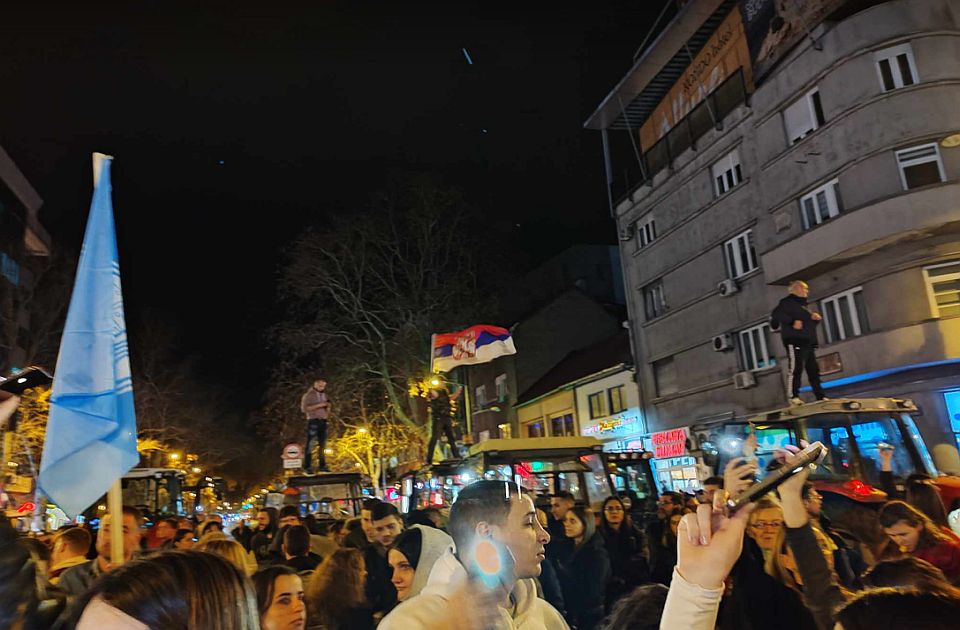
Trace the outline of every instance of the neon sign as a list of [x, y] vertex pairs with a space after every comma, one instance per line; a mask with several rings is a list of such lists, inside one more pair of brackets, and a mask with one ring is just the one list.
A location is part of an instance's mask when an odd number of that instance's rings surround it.
[[655, 458], [667, 458], [684, 456], [686, 453], [686, 430], [682, 428], [660, 432], [652, 433], [651, 440], [654, 446]]

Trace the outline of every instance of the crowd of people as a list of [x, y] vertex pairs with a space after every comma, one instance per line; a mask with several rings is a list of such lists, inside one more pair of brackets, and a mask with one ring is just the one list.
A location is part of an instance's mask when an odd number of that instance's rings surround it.
[[[233, 629], [403, 630], [416, 628], [633, 629], [666, 628], [777, 629], [954, 628], [960, 615], [960, 540], [945, 524], [946, 512], [934, 488], [925, 479], [907, 479], [905, 495], [884, 505], [875, 515], [887, 542], [874, 549], [835, 529], [821, 510], [822, 499], [803, 472], [731, 516], [724, 501], [755, 482], [755, 464], [734, 460], [723, 477], [706, 479], [698, 496], [662, 493], [649, 520], [630, 497], [607, 497], [595, 512], [568, 493], [533, 498], [511, 482], [480, 481], [463, 488], [445, 520], [437, 509], [418, 510], [404, 518], [393, 504], [368, 498], [356, 519], [331, 521], [301, 516], [298, 506], [261, 509], [252, 528], [242, 522], [229, 532], [216, 514], [198, 523], [188, 519], [164, 519], [145, 529], [138, 509], [124, 506], [121, 521], [124, 558], [118, 563], [110, 554], [111, 517], [105, 515], [95, 533], [84, 526], [67, 526], [48, 539], [21, 536], [7, 525], [0, 527], [0, 628], [159, 629]], [[783, 453], [779, 463], [790, 466], [790, 452]], [[891, 474], [889, 492], [897, 492]]]

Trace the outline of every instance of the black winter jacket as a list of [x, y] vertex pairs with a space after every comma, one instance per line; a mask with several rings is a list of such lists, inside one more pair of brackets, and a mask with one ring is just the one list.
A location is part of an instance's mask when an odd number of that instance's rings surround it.
[[650, 582], [650, 568], [647, 557], [648, 552], [646, 537], [643, 531], [636, 527], [628, 527], [624, 523], [620, 532], [600, 527], [597, 531], [602, 534], [605, 546], [610, 560], [612, 573], [610, 582], [607, 587], [606, 600], [606, 608], [608, 613], [616, 601], [635, 587]]
[[601, 535], [597, 532], [576, 549], [569, 561], [560, 565], [559, 576], [569, 622], [579, 630], [591, 630], [600, 624], [604, 616], [604, 604], [605, 590], [611, 574], [610, 561]]
[[[820, 322], [812, 317], [813, 313], [809, 309], [807, 299], [791, 294], [781, 300], [771, 314], [771, 322], [773, 329], [779, 329], [784, 345], [789, 344], [797, 346], [814, 347], [818, 346], [817, 327]], [[803, 326], [799, 331], [793, 328], [794, 321], [802, 321]]]

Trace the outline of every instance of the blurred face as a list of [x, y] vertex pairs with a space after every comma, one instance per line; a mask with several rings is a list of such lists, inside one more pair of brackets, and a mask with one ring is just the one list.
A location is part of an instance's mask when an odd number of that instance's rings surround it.
[[672, 514], [669, 523], [670, 529], [674, 537], [677, 537], [679, 524], [682, 519], [682, 514]]
[[815, 489], [811, 489], [807, 499], [803, 501], [809, 515], [816, 517], [820, 516], [822, 507], [823, 499], [822, 495]]
[[914, 553], [918, 545], [921, 533], [923, 529], [923, 525], [911, 526], [905, 521], [899, 521], [892, 526], [884, 529], [885, 534], [899, 547], [902, 552], [909, 553]]
[[372, 543], [376, 541], [374, 534], [372, 515], [371, 510], [362, 509], [361, 512], [361, 527], [368, 541]]
[[389, 547], [397, 537], [403, 530], [403, 522], [398, 518], [392, 514], [389, 516], [373, 522], [373, 534], [379, 543], [385, 547]]
[[157, 525], [155, 532], [156, 538], [163, 540], [167, 540], [173, 537], [176, 533], [174, 529], [165, 521], [160, 521]]
[[603, 509], [605, 519], [608, 525], [616, 529], [622, 524], [625, 514], [623, 507], [619, 501], [608, 501]]
[[407, 597], [412, 587], [415, 574], [415, 570], [403, 553], [396, 549], [391, 549], [388, 554], [388, 562], [393, 571], [391, 581], [397, 592], [398, 598], [401, 602]]
[[563, 522], [565, 535], [569, 538], [575, 539], [580, 538], [584, 535], [584, 524], [573, 511], [568, 511]]
[[196, 538], [189, 536], [185, 536], [179, 541], [173, 544], [176, 549], [184, 550], [188, 550], [193, 547], [197, 540]]
[[257, 525], [259, 530], [265, 530], [269, 527], [270, 521], [269, 514], [265, 511], [261, 511], [257, 513]]
[[321, 379], [314, 381], [314, 388], [320, 391], [324, 390], [327, 384], [325, 380]]
[[778, 508], [766, 508], [768, 509], [756, 510], [750, 516], [750, 522], [747, 532], [750, 537], [754, 539], [761, 548], [768, 551], [773, 550], [776, 545], [776, 540], [780, 530], [783, 526], [783, 518], [782, 511]]
[[556, 520], [563, 522], [568, 510], [573, 506], [573, 502], [568, 499], [563, 498], [553, 497], [550, 502], [550, 509], [551, 513]]
[[188, 529], [193, 530], [193, 522], [188, 519], [184, 518], [179, 520], [178, 525], [178, 529]]
[[658, 498], [657, 505], [657, 510], [658, 518], [662, 520], [667, 518], [675, 506], [672, 499], [669, 495], [663, 495]]
[[[124, 561], [131, 559], [134, 553], [139, 547], [141, 532], [139, 524], [132, 515], [124, 514], [122, 520]], [[96, 546], [98, 553], [105, 561], [110, 562], [111, 558], [110, 542], [111, 516], [108, 514], [103, 517], [98, 533]]]
[[295, 515], [288, 515], [280, 518], [278, 522], [280, 527], [289, 526], [300, 525], [300, 519]]
[[511, 553], [515, 564], [515, 576], [519, 579], [539, 577], [541, 570], [541, 563], [544, 559], [544, 547], [550, 540], [550, 536], [536, 518], [536, 512], [532, 501], [527, 495], [511, 499], [511, 507], [505, 523], [501, 525], [491, 525], [490, 528], [494, 539], [504, 544]]
[[273, 598], [261, 620], [262, 630], [280, 630], [301, 629], [305, 627], [306, 615], [306, 608], [304, 602], [304, 592], [301, 577], [294, 575], [284, 575], [277, 578], [274, 584]]
[[795, 282], [791, 287], [791, 293], [799, 297], [806, 298], [809, 294], [809, 286], [804, 282]]

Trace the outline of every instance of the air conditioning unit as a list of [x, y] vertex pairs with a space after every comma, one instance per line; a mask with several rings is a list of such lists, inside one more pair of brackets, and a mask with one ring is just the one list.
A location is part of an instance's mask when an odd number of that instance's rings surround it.
[[745, 371], [734, 374], [734, 385], [736, 389], [747, 389], [756, 386], [756, 378], [753, 372], [749, 371]]
[[712, 341], [714, 351], [718, 352], [732, 350], [733, 348], [733, 336], [728, 333], [715, 336]]
[[717, 284], [717, 289], [721, 297], [726, 297], [734, 294], [739, 291], [739, 286], [735, 279], [726, 279]]

